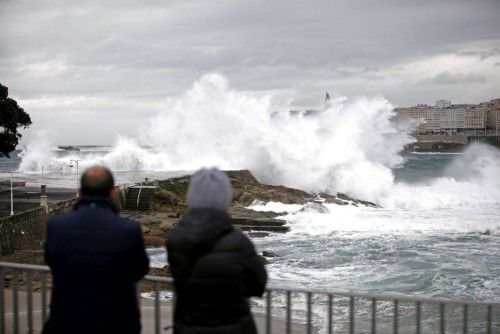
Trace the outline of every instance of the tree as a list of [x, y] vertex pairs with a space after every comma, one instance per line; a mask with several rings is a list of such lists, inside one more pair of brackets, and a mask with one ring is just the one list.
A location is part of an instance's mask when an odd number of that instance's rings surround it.
[[32, 124], [30, 116], [18, 105], [16, 101], [8, 97], [8, 88], [0, 83], [0, 157], [4, 156], [9, 157], [9, 153], [14, 150], [22, 136], [18, 131], [19, 126], [25, 128]]

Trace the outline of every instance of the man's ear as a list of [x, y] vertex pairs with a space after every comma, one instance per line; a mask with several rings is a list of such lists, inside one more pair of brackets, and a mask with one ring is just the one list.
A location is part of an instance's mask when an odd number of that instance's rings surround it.
[[79, 198], [83, 197], [82, 193], [82, 189], [80, 187], [77, 192], [77, 197]]
[[109, 197], [112, 201], [116, 201], [118, 199], [119, 187], [117, 186], [113, 186], [113, 187], [110, 192]]

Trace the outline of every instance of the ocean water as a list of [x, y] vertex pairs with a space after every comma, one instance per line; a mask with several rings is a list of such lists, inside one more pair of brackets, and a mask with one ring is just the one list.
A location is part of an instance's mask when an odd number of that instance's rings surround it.
[[[76, 167], [69, 167], [69, 159], [81, 159], [80, 168], [94, 164], [105, 164], [115, 171], [119, 183], [140, 181], [145, 178], [164, 178], [185, 173], [203, 166], [217, 166], [228, 169], [249, 168], [260, 181], [300, 188], [312, 192], [340, 192], [379, 204], [382, 208], [373, 208], [325, 204], [329, 212], [322, 213], [280, 203], [254, 203], [253, 210], [279, 211], [290, 226], [291, 232], [254, 240], [258, 251], [271, 251], [281, 256], [271, 259], [268, 268], [271, 286], [382, 294], [392, 294], [499, 302], [500, 295], [500, 149], [476, 143], [460, 154], [400, 154], [402, 147], [411, 141], [409, 124], [392, 124], [392, 105], [383, 98], [334, 98], [330, 109], [311, 117], [289, 115], [289, 105], [276, 103], [270, 96], [259, 97], [232, 90], [224, 77], [206, 74], [183, 95], [169, 98], [139, 138], [121, 137], [111, 146], [79, 147], [80, 151], [69, 151], [58, 148], [44, 135], [27, 144], [9, 160], [0, 159], [0, 179], [6, 179], [12, 167], [17, 179], [27, 179], [30, 184], [40, 184], [42, 165], [44, 170], [44, 182], [54, 186], [76, 186]], [[325, 301], [318, 300], [313, 312], [316, 325], [324, 329]], [[165, 265], [163, 249], [150, 252], [154, 265]], [[304, 300], [299, 300], [293, 317], [305, 318]], [[390, 315], [390, 305], [381, 308]]]

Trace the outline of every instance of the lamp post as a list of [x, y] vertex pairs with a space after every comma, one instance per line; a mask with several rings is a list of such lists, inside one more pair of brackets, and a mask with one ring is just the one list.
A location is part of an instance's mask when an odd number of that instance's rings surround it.
[[78, 192], [79, 178], [79, 162], [83, 160], [75, 159], [71, 159], [70, 162], [69, 167], [73, 167], [72, 162], [75, 162], [76, 166], [76, 196], [78, 196]]
[[11, 168], [10, 175], [10, 192], [11, 208], [10, 215], [12, 216], [14, 215], [13, 204], [13, 173]]

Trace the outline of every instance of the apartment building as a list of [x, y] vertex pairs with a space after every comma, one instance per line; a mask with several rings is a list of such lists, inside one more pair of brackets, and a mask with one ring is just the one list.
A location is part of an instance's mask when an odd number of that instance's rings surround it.
[[[461, 105], [452, 105], [451, 102], [444, 100], [436, 101], [436, 107], [425, 105], [418, 105], [414, 107], [406, 108], [397, 108], [394, 110], [396, 114], [394, 121], [411, 122], [409, 123], [419, 124], [414, 131], [419, 134], [430, 133], [476, 133], [485, 129], [487, 123], [486, 108], [484, 104], [476, 105], [471, 105], [467, 104]], [[492, 114], [491, 118], [500, 121], [500, 117], [497, 117]]]
[[394, 121], [399, 122], [411, 124], [415, 124], [416, 126], [415, 132], [419, 133], [423, 133], [427, 132], [428, 128], [428, 122], [430, 118], [430, 113], [433, 107], [426, 105], [421, 104], [414, 107], [404, 108], [395, 108], [394, 111], [396, 114], [393, 118]]
[[498, 131], [500, 130], [500, 99], [494, 99], [496, 100], [491, 100], [491, 101], [484, 104], [484, 106], [486, 114], [486, 125], [488, 129], [492, 129]]

